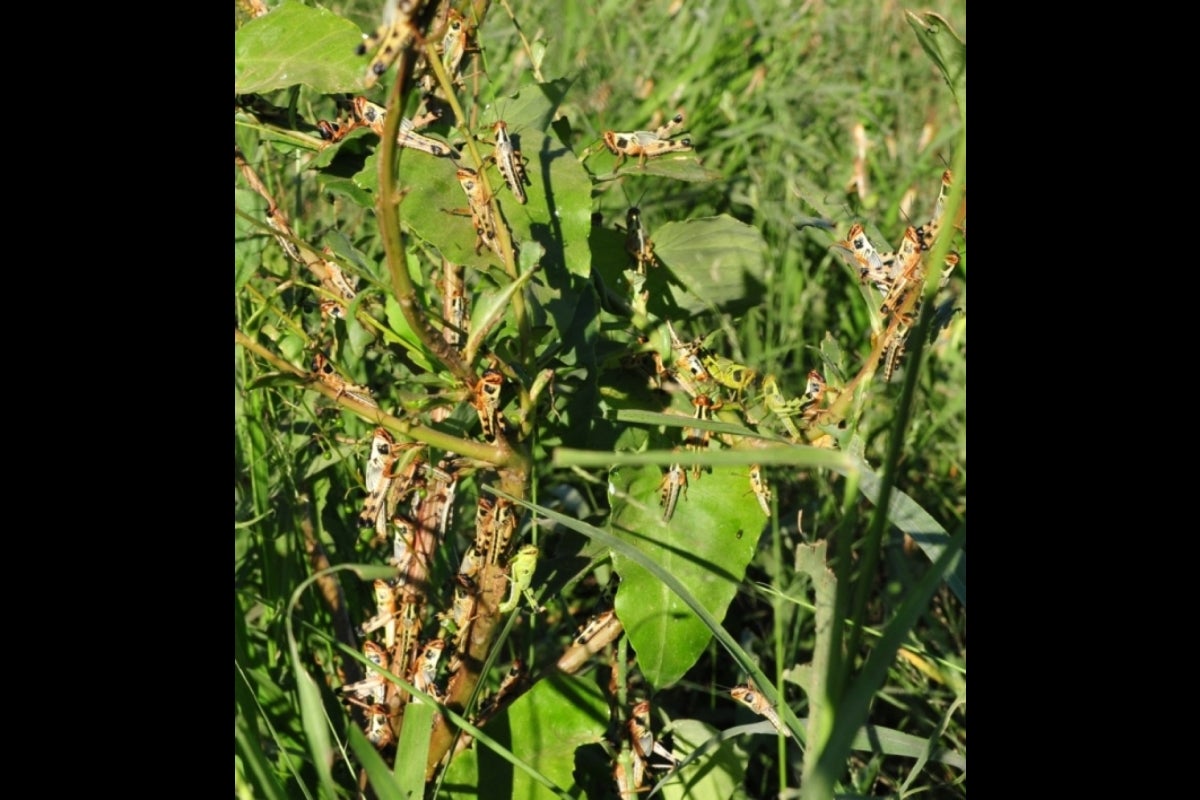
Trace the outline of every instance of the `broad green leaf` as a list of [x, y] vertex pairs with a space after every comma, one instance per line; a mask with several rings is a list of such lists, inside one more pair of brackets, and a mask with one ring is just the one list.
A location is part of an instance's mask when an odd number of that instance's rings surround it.
[[[598, 741], [603, 737], [609, 718], [607, 701], [593, 680], [552, 673], [515, 702], [507, 711], [488, 724], [486, 732], [560, 787], [567, 788], [574, 784], [575, 750], [580, 746]], [[517, 769], [487, 749], [477, 747], [456, 757], [448, 768], [440, 796], [491, 798], [553, 798], [555, 794], [521, 770]]]
[[[542, 87], [530, 84], [517, 97], [500, 100], [489, 117], [474, 134], [485, 141], [476, 142], [476, 149], [484, 163], [482, 170], [514, 242], [534, 241], [546, 249], [542, 268], [560, 266], [581, 277], [590, 275], [591, 180], [570, 149], [549, 132], [554, 106], [547, 93], [554, 95], [558, 88], [553, 84]], [[484, 246], [476, 253], [477, 238], [469, 211], [467, 198], [457, 178], [455, 161], [409, 150], [401, 153], [399, 164], [399, 185], [406, 191], [400, 206], [401, 220], [411, 233], [442, 253], [450, 261], [479, 269], [502, 265], [501, 258]], [[527, 204], [518, 204], [498, 171], [490, 162], [492, 134], [490, 124], [503, 113], [510, 134], [526, 159], [525, 169], [530, 183], [526, 188]], [[371, 155], [353, 181], [359, 189], [375, 195], [378, 186], [376, 154]], [[469, 148], [463, 148], [462, 163], [478, 172], [478, 164], [471, 164]], [[448, 131], [444, 137], [454, 143], [462, 140], [457, 131]]]
[[712, 182], [722, 178], [721, 173], [705, 168], [695, 156], [677, 155], [649, 159], [643, 167], [637, 167], [635, 159], [629, 159], [615, 174], [620, 176], [637, 175], [648, 175], [690, 182]]
[[306, 85], [321, 93], [361, 91], [366, 61], [354, 53], [363, 35], [356, 25], [322, 8], [313, 8], [291, 0], [286, 0], [268, 14], [248, 22], [235, 32], [235, 92], [243, 94], [265, 92], [300, 84]]
[[[524, 86], [516, 95], [498, 99], [489, 110], [479, 135], [492, 140], [491, 127], [497, 119], [503, 119], [516, 146], [526, 160], [525, 169], [530, 185], [526, 186], [528, 202], [523, 205], [515, 202], [496, 168], [488, 167], [489, 184], [498, 193], [504, 214], [517, 241], [536, 241], [546, 249], [544, 268], [550, 269], [560, 265], [574, 274], [585, 277], [590, 274], [590, 252], [587, 241], [591, 226], [592, 190], [590, 178], [569, 147], [560, 141], [550, 126], [559, 99], [566, 90], [567, 81], [556, 81], [545, 85], [531, 84]], [[482, 152], [490, 156], [491, 147], [485, 143]]]
[[735, 301], [757, 302], [763, 291], [762, 281], [765, 270], [766, 246], [760, 231], [727, 215], [667, 223], [652, 231], [656, 254], [686, 291], [675, 292], [675, 299], [681, 307], [690, 313], [698, 313], [714, 306], [720, 308]]
[[[690, 475], [686, 496], [680, 497], [671, 520], [664, 523], [658, 495], [663, 473], [654, 467], [635, 468], [625, 467], [610, 472], [610, 491], [614, 497], [610, 530], [676, 577], [719, 622], [740, 585], [764, 527], [764, 516], [749, 491], [748, 471], [734, 467], [717, 467], [697, 479]], [[707, 647], [713, 633], [676, 594], [641, 566], [619, 554], [614, 554], [614, 569], [622, 576], [614, 606], [638, 655], [639, 666], [649, 683], [660, 688], [676, 682], [696, 661]]]

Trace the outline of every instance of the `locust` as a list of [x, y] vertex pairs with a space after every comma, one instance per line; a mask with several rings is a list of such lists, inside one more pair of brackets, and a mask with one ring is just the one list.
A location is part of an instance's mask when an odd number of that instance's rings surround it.
[[[708, 430], [697, 428], [685, 428], [684, 444], [687, 449], [700, 452], [708, 449], [711, 435]], [[699, 394], [693, 400], [694, 410], [694, 419], [701, 420], [711, 420], [713, 412], [721, 408], [723, 404], [719, 401], [714, 403], [707, 395]], [[698, 462], [693, 468], [693, 478], [698, 479], [701, 474], [701, 466]]]
[[335, 296], [335, 300], [325, 300], [320, 303], [323, 316], [332, 315], [340, 318], [344, 318], [351, 302], [356, 298], [356, 289], [335, 262], [326, 259], [322, 261], [326, 276], [321, 280], [323, 288]]
[[735, 362], [727, 358], [713, 354], [706, 354], [701, 360], [708, 373], [717, 383], [734, 390], [735, 397], [740, 396], [745, 389], [752, 384], [758, 372], [752, 368]]
[[495, 441], [501, 427], [501, 417], [499, 412], [500, 402], [500, 395], [504, 380], [502, 373], [496, 370], [490, 369], [485, 371], [475, 386], [473, 405], [480, 418], [483, 435], [488, 441]]
[[781, 734], [788, 738], [792, 736], [791, 730], [784, 726], [775, 709], [769, 704], [764, 696], [751, 684], [749, 685], [736, 687], [731, 690], [731, 696], [755, 712], [767, 718]]
[[568, 674], [576, 672], [584, 665], [589, 658], [618, 637], [623, 629], [620, 620], [611, 609], [590, 619], [578, 633], [572, 643], [560, 657], [556, 665], [559, 670]]
[[382, 23], [372, 34], [364, 36], [364, 40], [356, 49], [356, 54], [363, 55], [373, 52], [363, 83], [366, 88], [372, 88], [378, 80], [397, 60], [417, 34], [414, 20], [427, 0], [386, 0]]
[[787, 400], [779, 389], [774, 374], [768, 374], [763, 379], [762, 386], [764, 403], [768, 411], [775, 414], [784, 425], [792, 439], [797, 441], [802, 438], [801, 432], [791, 417], [802, 412], [804, 405], [802, 400], [795, 398]]
[[770, 489], [762, 475], [761, 469], [760, 465], [755, 464], [750, 466], [749, 477], [752, 491], [756, 497], [761, 509], [768, 518], [771, 516], [771, 493]]
[[387, 430], [381, 427], [375, 429], [365, 473], [365, 483], [368, 495], [359, 519], [361, 527], [376, 527], [380, 516], [384, 513], [388, 491], [394, 478], [393, 469], [397, 456], [395, 450], [395, 441]]
[[[381, 673], [370, 670], [368, 675], [361, 680], [351, 684], [342, 685], [340, 692], [362, 700], [368, 700], [374, 703], [384, 703], [387, 682]], [[378, 644], [372, 641], [366, 641], [363, 645], [363, 653], [369, 662], [380, 668], [386, 668], [386, 650]]]
[[515, 149], [507, 128], [507, 124], [502, 120], [498, 120], [493, 127], [495, 138], [494, 150], [492, 156], [503, 178], [517, 201], [521, 204], [527, 203], [527, 197], [524, 186], [528, 182], [521, 153]]
[[625, 245], [627, 252], [636, 260], [638, 272], [644, 274], [646, 266], [658, 266], [659, 262], [654, 252], [653, 244], [641, 222], [641, 210], [636, 207], [631, 207], [627, 212]]
[[669, 522], [673, 516], [681, 491], [686, 497], [687, 487], [687, 475], [680, 465], [676, 464], [671, 466], [660, 485], [661, 496], [660, 503], [664, 508], [663, 522]]
[[674, 130], [682, 125], [685, 117], [680, 113], [654, 131], [639, 131], [627, 132], [605, 131], [603, 137], [605, 145], [618, 158], [614, 165], [614, 171], [628, 157], [638, 157], [638, 168], [644, 168], [647, 159], [673, 152], [689, 151], [693, 149], [691, 138], [676, 140], [670, 138]]
[[319, 381], [336, 392], [336, 399], [344, 395], [349, 397], [365, 405], [378, 408], [378, 405], [370, 395], [369, 388], [351, 383], [339, 375], [324, 354], [318, 352], [314, 355], [312, 379]]
[[489, 204], [489, 200], [479, 179], [478, 173], [469, 168], [463, 167], [456, 171], [457, 178], [467, 197], [473, 224], [477, 235], [475, 251], [478, 256], [484, 244], [503, 260], [503, 254], [497, 236], [496, 223]]
[[442, 63], [452, 84], [458, 82], [458, 73], [463, 59], [468, 51], [472, 49], [469, 45], [470, 34], [466, 19], [457, 11], [450, 9], [447, 16], [447, 29], [442, 41]]
[[521, 547], [511, 560], [509, 578], [512, 584], [510, 588], [510, 597], [499, 605], [498, 611], [503, 614], [515, 610], [523, 594], [536, 613], [545, 610], [537, 603], [537, 598], [531, 587], [532, 578], [536, 569], [539, 551], [535, 545], [528, 544]]
[[859, 268], [859, 275], [862, 282], [871, 282], [884, 295], [891, 289], [892, 278], [890, 272], [881, 255], [870, 241], [861, 224], [855, 223], [850, 229], [846, 240], [839, 244], [852, 253]]
[[416, 689], [431, 695], [440, 702], [442, 695], [435, 682], [439, 660], [446, 645], [445, 639], [437, 638], [426, 644], [411, 676], [411, 682]]
[[[415, 132], [416, 123], [405, 117], [401, 120], [396, 142], [401, 146], [427, 153], [439, 157], [451, 156], [453, 152], [449, 145]], [[354, 97], [352, 104], [355, 116], [360, 122], [382, 137], [386, 118], [386, 108], [368, 100], [363, 96]]]
[[361, 630], [364, 635], [380, 628], [385, 628], [385, 646], [390, 649], [395, 645], [398, 614], [395, 589], [385, 580], [374, 580], [374, 595], [377, 611], [376, 615], [363, 624]]

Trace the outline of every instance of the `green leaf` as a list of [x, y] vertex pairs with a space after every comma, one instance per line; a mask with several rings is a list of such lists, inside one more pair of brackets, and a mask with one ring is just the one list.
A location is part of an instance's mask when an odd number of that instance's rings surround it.
[[698, 313], [713, 307], [721, 308], [737, 301], [753, 303], [761, 299], [766, 261], [766, 245], [760, 231], [727, 215], [667, 223], [652, 231], [656, 254], [686, 291], [676, 293], [676, 302], [689, 313]]
[[[724, 800], [736, 796], [738, 787], [743, 785], [748, 756], [735, 739], [722, 742], [719, 747], [709, 755], [688, 764], [664, 781], [660, 794], [669, 800]], [[670, 726], [675, 752], [684, 757], [711, 740], [717, 733], [716, 728], [697, 720], [678, 720]]]
[[[720, 466], [698, 479], [689, 475], [687, 494], [679, 499], [671, 520], [664, 523], [658, 495], [663, 473], [654, 467], [628, 468], [614, 469], [610, 474], [610, 491], [614, 497], [610, 529], [676, 577], [718, 621], [722, 619], [740, 584], [764, 527], [762, 514], [750, 493], [747, 470]], [[614, 606], [638, 655], [639, 667], [649, 683], [660, 688], [674, 683], [700, 658], [712, 636], [712, 631], [663, 583], [641, 566], [619, 554], [614, 554], [614, 569], [622, 576]]]
[[[494, 105], [480, 134], [490, 139], [490, 126], [498, 119], [505, 120], [510, 135], [526, 160], [526, 171], [530, 184], [526, 187], [528, 202], [523, 205], [515, 202], [496, 168], [489, 167], [488, 177], [493, 190], [499, 193], [502, 210], [516, 241], [536, 241], [546, 249], [546, 268], [561, 266], [578, 276], [587, 277], [591, 272], [590, 253], [587, 242], [591, 227], [592, 187], [588, 174], [569, 147], [551, 130], [551, 122], [559, 101], [569, 84], [561, 80], [546, 84], [529, 84], [512, 97], [499, 99]], [[491, 153], [486, 144], [483, 151]]]
[[[543, 506], [532, 504], [489, 485], [484, 487], [491, 494], [502, 497], [566, 528], [582, 534], [646, 569], [680, 598], [687, 607], [704, 622], [733, 660], [758, 686], [760, 691], [771, 704], [779, 708], [777, 694], [770, 680], [759, 668], [756, 661], [739, 645], [705, 606], [678, 577], [662, 568], [656, 561], [624, 537], [610, 533]], [[804, 732], [789, 709], [785, 705], [780, 711], [789, 728], [799, 740], [803, 742]], [[610, 482], [610, 492], [615, 494], [617, 488]], [[619, 454], [609, 453], [610, 458]], [[627, 456], [640, 454], [623, 454]]]
[[293, 649], [293, 660], [296, 671], [296, 678], [302, 721], [309, 747], [322, 787], [333, 795], [333, 783], [330, 765], [333, 755], [333, 751], [328, 724], [319, 687], [309, 673], [301, 666], [298, 656], [298, 652]]
[[[887, 511], [889, 521], [912, 538], [931, 561], [936, 561], [951, 541], [949, 534], [918, 504], [908, 495], [893, 485]], [[956, 560], [946, 575], [946, 583], [965, 608], [966, 602], [966, 555], [963, 551]], [[860, 492], [872, 502], [877, 502], [881, 488], [880, 477], [866, 465], [860, 456], [851, 454], [860, 473]]]
[[349, 743], [356, 757], [366, 772], [371, 787], [376, 797], [382, 800], [404, 800], [412, 795], [402, 791], [377, 750], [367, 739], [357, 725], [351, 725], [348, 734]]
[[961, 117], [965, 120], [966, 70], [965, 43], [953, 29], [945, 18], [933, 12], [916, 13], [912, 11], [906, 11], [906, 16], [922, 47], [946, 80], [958, 104]]
[[414, 798], [424, 795], [426, 767], [434, 717], [436, 708], [430, 704], [416, 699], [404, 708], [404, 723], [397, 746], [397, 756], [395, 760], [394, 775], [395, 781], [403, 797]]
[[321, 93], [361, 91], [366, 62], [354, 52], [362, 40], [362, 34], [356, 25], [322, 8], [311, 8], [293, 0], [286, 0], [269, 13], [248, 22], [235, 32], [235, 93], [261, 93], [302, 83]]
[[[553, 672], [515, 702], [506, 712], [487, 725], [487, 733], [513, 752], [518, 753], [541, 774], [560, 787], [571, 787], [574, 782], [575, 750], [579, 747], [596, 741], [604, 735], [609, 715], [607, 701], [593, 680]], [[550, 798], [558, 796], [526, 773], [514, 767], [491, 751], [478, 747], [460, 754], [448, 768], [441, 796], [491, 798]]]
[[413, 361], [427, 372], [435, 372], [432, 361], [416, 333], [412, 329], [394, 297], [389, 293], [385, 299], [386, 314], [390, 330], [386, 332], [386, 338], [402, 345], [406, 350]]

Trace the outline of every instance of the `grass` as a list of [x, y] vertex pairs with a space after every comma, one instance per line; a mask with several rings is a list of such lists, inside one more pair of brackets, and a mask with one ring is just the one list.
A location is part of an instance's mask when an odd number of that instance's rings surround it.
[[[480, 3], [479, 51], [466, 58], [464, 84], [453, 92], [460, 126], [445, 117], [424, 132], [455, 147], [492, 188], [501, 254], [476, 249], [469, 219], [445, 213], [466, 203], [449, 161], [402, 149], [397, 173], [378, 169], [394, 149], [357, 132], [323, 151], [314, 124], [338, 116], [332, 85], [345, 83], [341, 52], [353, 52], [355, 33], [326, 19], [299, 17], [286, 27], [298, 38], [348, 35], [351, 43], [306, 63], [278, 43], [253, 40], [274, 14], [304, 13], [298, 2], [251, 23], [239, 11], [238, 87], [253, 85], [236, 116], [235, 292], [240, 335], [235, 364], [235, 772], [239, 796], [615, 796], [614, 764], [629, 772], [638, 758], [627, 733], [634, 704], [651, 700], [651, 730], [678, 758], [687, 760], [659, 791], [666, 796], [965, 796], [965, 568], [958, 551], [965, 541], [965, 233], [947, 223], [937, 244], [959, 252], [947, 285], [922, 304], [901, 365], [890, 383], [876, 369], [880, 298], [833, 245], [858, 221], [882, 251], [929, 217], [944, 169], [965, 180], [965, 94], [956, 99], [900, 5], [716, 1], [576, 4]], [[436, 613], [448, 611], [480, 498], [524, 508], [514, 540], [536, 542], [542, 552], [533, 585], [545, 610], [486, 613], [489, 600], [507, 595], [504, 558], [475, 576], [477, 659], [450, 673], [444, 660], [433, 673], [442, 704], [391, 668], [387, 679], [426, 703], [389, 722], [404, 742], [376, 753], [336, 689], [372, 672], [352, 630], [376, 613], [371, 582], [390, 552], [357, 525], [364, 497], [364, 464], [375, 426], [424, 443], [434, 464], [449, 451], [474, 459], [460, 466], [451, 524], [428, 563], [420, 594], [418, 648], [439, 634]], [[684, 344], [703, 337], [709, 352], [775, 377], [784, 397], [802, 399], [811, 370], [819, 370], [829, 386], [822, 409], [797, 444], [777, 414], [769, 414], [762, 383], [701, 389], [724, 403], [710, 421], [695, 419], [685, 379], [659, 390], [649, 354], [670, 349], [669, 320]], [[603, 131], [650, 130], [680, 110], [696, 150], [614, 169]], [[530, 174], [529, 204], [519, 207], [492, 166], [489, 123], [502, 116], [522, 147]], [[465, 358], [443, 343], [443, 256], [463, 264], [472, 339]], [[625, 633], [569, 674], [554, 671], [579, 626], [614, 607]], [[499, 407], [508, 433], [488, 442], [472, 404], [472, 385], [489, 365], [504, 372]], [[629, 281], [641, 285], [625, 250], [626, 210], [638, 207], [662, 267], [649, 267], [641, 302]], [[318, 273], [331, 260], [358, 283], [342, 319], [322, 316], [319, 302], [336, 299]], [[368, 387], [380, 411], [311, 376], [313, 354], [320, 348], [344, 380]], [[729, 689], [752, 678], [792, 736], [730, 699]], [[485, 721], [480, 701], [518, 660], [525, 666], [514, 698]], [[659, 503], [663, 472], [676, 463], [690, 479], [668, 524]], [[376, 103], [415, 110], [417, 92], [393, 93], [395, 68], [367, 96]], [[330, 4], [329, 11], [369, 31], [377, 3]], [[762, 464], [772, 494], [764, 517], [746, 479], [749, 464]], [[434, 769], [459, 727], [476, 733], [474, 745]], [[965, 3], [931, 5], [965, 35]], [[273, 59], [311, 83], [260, 78]], [[288, 220], [291, 259], [268, 221]], [[404, 719], [434, 719], [428, 743]]]

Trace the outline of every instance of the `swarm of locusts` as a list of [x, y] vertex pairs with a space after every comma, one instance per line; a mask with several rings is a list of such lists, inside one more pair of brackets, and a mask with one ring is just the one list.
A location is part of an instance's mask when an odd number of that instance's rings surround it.
[[[373, 547], [384, 550], [395, 577], [372, 582], [373, 611], [355, 630], [367, 675], [339, 687], [345, 702], [356, 710], [368, 740], [393, 756], [407, 707], [425, 699], [440, 704], [460, 695], [461, 683], [480, 664], [503, 615], [543, 613], [536, 582], [542, 548], [525, 538], [520, 504], [480, 491], [471, 511], [455, 510], [461, 480], [474, 475], [481, 484], [488, 465], [442, 452], [381, 426], [371, 433], [363, 466], [365, 496], [356, 521]], [[790, 397], [775, 376], [719, 354], [710, 338], [685, 339], [664, 319], [663, 346], [628, 355], [660, 387], [685, 393], [690, 416], [681, 428], [681, 449], [700, 454], [730, 441], [713, 434], [723, 415], [773, 433], [780, 441], [834, 446], [825, 426], [842, 385], [829, 386], [822, 372], [811, 368], [802, 391]], [[528, 204], [531, 185], [517, 133], [501, 118], [489, 124], [491, 153], [471, 166], [459, 162], [460, 151], [450, 143], [418, 132], [441, 115], [433, 102], [447, 91], [421, 55], [413, 78], [425, 90], [426, 113], [400, 120], [396, 144], [432, 158], [447, 159], [466, 200], [477, 253], [511, 263], [513, 243], [491, 186], [497, 186], [504, 203]], [[878, 252], [858, 223], [841, 244], [863, 283], [881, 293], [879, 312], [886, 322], [881, 348], [884, 377], [889, 379], [902, 355], [926, 278], [923, 256], [939, 233], [950, 173], [945, 173], [932, 219], [907, 231], [895, 252]], [[679, 761], [662, 738], [655, 735], [650, 703], [631, 689], [615, 744], [632, 755], [630, 775], [618, 761], [612, 775], [623, 797], [644, 790], [650, 769], [672, 769]], [[471, 355], [473, 382], [456, 397], [473, 411], [469, 436], [499, 445], [520, 434], [519, 417], [506, 418], [504, 396], [517, 375], [493, 353], [480, 373], [482, 356]], [[426, 41], [419, 31], [427, 0], [386, 0], [381, 26], [365, 38], [359, 52], [369, 58], [362, 84], [370, 90], [413, 46]], [[602, 144], [616, 157], [614, 169], [630, 158], [642, 169], [649, 159], [694, 150], [691, 138], [677, 138], [685, 118], [678, 110], [653, 130], [603, 131]], [[444, 262], [438, 287], [443, 299], [439, 323], [446, 344], [463, 359], [472, 321], [461, 266]], [[467, 55], [478, 51], [473, 24], [452, 9], [430, 31], [451, 89], [460, 86]], [[592, 617], [578, 630], [553, 667], [563, 672], [575, 673], [622, 634], [621, 622], [611, 609]], [[343, 119], [316, 124], [323, 138], [333, 144], [359, 128], [384, 136], [388, 109], [359, 94], [342, 100]], [[630, 259], [634, 304], [645, 301], [639, 290], [648, 271], [662, 266], [638, 207], [630, 207], [625, 217], [625, 249]], [[320, 278], [322, 318], [346, 318], [358, 300], [357, 286], [329, 256], [312, 265]], [[530, 687], [534, 679], [517, 662], [494, 694], [458, 710], [480, 727]], [[349, 382], [325, 351], [317, 350], [307, 379], [373, 410], [381, 408], [370, 388]], [[665, 471], [659, 488], [663, 524], [669, 524], [703, 469], [673, 464]], [[752, 684], [735, 687], [729, 696], [767, 719], [789, 737], [775, 710]], [[750, 466], [746, 490], [766, 518], [772, 515], [774, 498], [762, 467]], [[293, 236], [273, 210], [267, 218], [283, 246], [299, 261]], [[533, 377], [529, 394], [533, 402], [547, 386], [553, 394], [553, 371], [545, 370]], [[482, 172], [493, 168], [500, 181], [485, 181]], [[385, 672], [402, 678], [416, 693], [386, 677]], [[460, 554], [454, 546], [461, 537], [470, 542]]]

